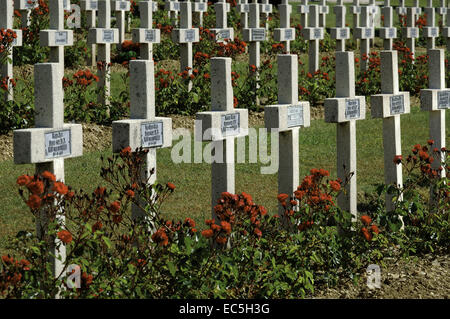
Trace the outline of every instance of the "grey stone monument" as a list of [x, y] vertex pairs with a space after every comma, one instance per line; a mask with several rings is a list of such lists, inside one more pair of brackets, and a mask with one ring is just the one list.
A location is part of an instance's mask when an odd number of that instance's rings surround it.
[[[272, 132], [279, 132], [279, 145], [278, 194], [284, 193], [292, 196], [294, 192], [299, 185], [299, 133], [301, 127], [310, 127], [310, 102], [299, 102], [298, 97], [298, 55], [277, 55], [278, 70], [278, 104], [266, 106], [264, 114], [266, 128]], [[284, 208], [279, 204], [279, 214], [284, 220], [285, 225], [289, 224], [285, 219]]]
[[345, 51], [345, 40], [350, 38], [350, 28], [346, 27], [346, 8], [344, 4], [343, 0], [338, 0], [335, 7], [334, 6], [334, 11], [336, 19], [336, 27], [331, 29], [331, 38], [336, 39], [336, 51]]
[[[133, 152], [138, 148], [142, 148], [148, 150], [145, 161], [145, 166], [140, 173], [142, 177], [149, 185], [155, 183], [157, 175], [156, 167], [157, 165], [157, 148], [164, 148], [172, 146], [172, 118], [158, 117], [155, 114], [155, 91], [154, 62], [151, 60], [134, 60], [129, 63], [130, 73], [130, 119], [116, 121], [112, 122], [113, 136], [112, 148], [115, 153], [119, 152], [124, 148], [129, 146]], [[145, 217], [145, 203], [138, 205], [132, 204], [132, 214], [133, 218], [140, 218]], [[150, 173], [154, 170], [153, 174]]]
[[394, 25], [393, 20], [393, 9], [390, 5], [390, 0], [385, 0], [384, 2], [384, 6], [381, 10], [384, 17], [384, 27], [380, 29], [380, 36], [383, 40], [384, 51], [385, 50], [392, 50], [393, 45], [393, 41], [397, 36], [397, 29]]
[[308, 51], [309, 71], [312, 74], [319, 69], [319, 46], [320, 42], [324, 37], [324, 29], [321, 27], [319, 27], [319, 13], [320, 7], [316, 5], [309, 5], [308, 27], [302, 29], [303, 36], [309, 43], [308, 47]]
[[248, 135], [248, 109], [242, 109], [234, 108], [233, 97], [233, 91], [231, 77], [231, 58], [215, 57], [211, 59], [211, 111], [197, 113], [195, 124], [195, 135], [197, 140], [211, 142], [212, 147], [211, 151], [212, 159], [211, 173], [212, 193], [212, 215], [215, 219], [214, 208], [223, 192], [235, 193], [235, 165], [234, 146], [235, 138]]
[[214, 8], [216, 13], [216, 28], [210, 30], [214, 33], [216, 42], [222, 42], [226, 39], [234, 39], [234, 29], [228, 27], [227, 20], [227, 14], [230, 10], [230, 4], [225, 2], [225, 0], [220, 0], [214, 4]]
[[153, 1], [149, 0], [147, 1], [139, 1], [140, 21], [140, 28], [134, 29], [132, 31], [132, 42], [140, 44], [140, 58], [144, 60], [152, 60], [153, 44], [156, 43], [160, 43], [160, 29], [153, 29], [153, 9], [157, 3]]
[[[62, 85], [63, 70], [59, 63], [39, 63], [34, 66], [35, 100], [35, 128], [13, 130], [14, 164], [35, 164], [36, 174], [42, 174], [45, 170], [53, 173], [58, 181], [64, 182], [65, 177], [64, 164], [64, 159], [82, 156], [83, 150], [83, 141], [82, 126], [78, 124], [64, 124], [64, 108], [63, 101], [64, 93]], [[66, 253], [65, 246], [61, 245], [59, 249], [53, 248], [55, 254], [60, 255], [61, 259], [48, 256], [52, 265], [52, 270], [55, 276], [59, 276], [63, 272]], [[36, 220], [37, 235], [41, 235], [46, 232], [48, 222], [44, 210]], [[60, 214], [57, 218], [64, 221], [64, 215]]]
[[[360, 62], [360, 69], [362, 73], [368, 69], [368, 64], [370, 52], [370, 40], [374, 38], [374, 27], [370, 27], [370, 13], [371, 7], [367, 6], [363, 6], [361, 9], [361, 15], [360, 19], [361, 27], [356, 28], [355, 37], [361, 40], [360, 47], [360, 53], [361, 57]], [[368, 59], [363, 59], [365, 55]]]
[[338, 197], [338, 205], [343, 209], [351, 213], [354, 220], [357, 218], [357, 181], [356, 138], [356, 120], [360, 120], [365, 118], [366, 108], [365, 96], [355, 96], [355, 81], [354, 56], [353, 52], [336, 52], [336, 98], [329, 98], [325, 100], [325, 122], [330, 123], [337, 123], [337, 177], [344, 181], [349, 175], [351, 177], [343, 192]]
[[[402, 154], [401, 145], [400, 115], [410, 113], [410, 97], [409, 92], [400, 92], [398, 80], [398, 52], [394, 50], [388, 51], [381, 51], [381, 94], [371, 96], [371, 107], [372, 118], [383, 118], [383, 138], [385, 181], [388, 185], [394, 183], [401, 188], [403, 184], [402, 175], [402, 166], [394, 163], [394, 157]], [[387, 211], [395, 210], [392, 195], [386, 193], [386, 207]]]
[[[96, 0], [82, 0], [80, 4], [81, 4], [81, 9], [86, 12], [86, 21], [87, 27], [88, 29], [95, 28], [96, 26], [96, 16], [98, 8], [98, 1]], [[96, 45], [94, 44], [89, 44], [90, 48], [91, 56], [87, 58], [87, 62], [86, 60], [87, 65], [95, 66], [96, 64]]]
[[282, 42], [285, 48], [285, 50], [288, 54], [290, 51], [290, 41], [295, 40], [295, 28], [290, 28], [290, 15], [292, 11], [292, 6], [288, 4], [288, 0], [282, 0], [282, 3], [278, 7], [280, 14], [280, 28], [274, 28], [274, 40]]

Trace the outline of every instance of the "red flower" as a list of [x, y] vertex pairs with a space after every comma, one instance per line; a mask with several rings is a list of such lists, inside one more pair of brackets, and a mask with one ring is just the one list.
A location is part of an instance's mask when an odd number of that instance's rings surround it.
[[129, 198], [133, 198], [135, 196], [135, 192], [131, 190], [127, 190], [126, 193], [126, 194]]
[[110, 206], [109, 210], [113, 213], [117, 213], [120, 209], [121, 205], [120, 206], [120, 202], [116, 201], [114, 202], [110, 205]]
[[73, 238], [70, 232], [66, 230], [61, 230], [63, 231], [58, 232], [57, 237], [65, 244], [67, 244], [71, 242]]
[[372, 223], [372, 219], [367, 215], [363, 215], [362, 217], [361, 215], [361, 221], [366, 225], [370, 225]]
[[66, 195], [68, 192], [69, 191], [68, 186], [61, 182], [55, 182], [52, 188], [52, 190], [57, 192], [58, 193], [62, 195]]
[[39, 209], [41, 205], [41, 198], [39, 196], [32, 194], [29, 198], [27, 202], [25, 203], [32, 209]]
[[172, 191], [174, 191], [175, 187], [176, 187], [173, 183], [169, 182], [165, 185]]
[[289, 195], [282, 193], [283, 194], [279, 194], [277, 197], [277, 198], [279, 202], [284, 202], [288, 197], [289, 199]]
[[55, 182], [56, 180], [56, 178], [54, 174], [48, 171], [45, 171], [40, 175], [44, 178], [50, 181]]
[[31, 182], [33, 178], [27, 175], [21, 175], [23, 176], [19, 176], [16, 183], [20, 186], [24, 186], [28, 185]]
[[31, 193], [35, 195], [39, 195], [43, 193], [44, 190], [44, 186], [43, 182], [38, 180], [39, 181], [32, 182], [27, 185], [27, 187]]
[[372, 225], [371, 228], [372, 232], [378, 234], [379, 234], [379, 229], [376, 225]]
[[338, 191], [341, 189], [341, 186], [339, 182], [335, 181], [330, 181], [329, 183], [332, 190], [337, 192]]
[[152, 235], [152, 240], [162, 246], [167, 246], [168, 244], [168, 239], [167, 234], [166, 234], [164, 229], [162, 228], [160, 228], [159, 230]]
[[396, 164], [400, 164], [402, 161], [402, 155], [396, 155], [393, 160], [394, 163]]
[[362, 228], [361, 230], [365, 239], [368, 241], [371, 241], [372, 237], [372, 236], [368, 230], [366, 229], [368, 228]]
[[201, 232], [202, 236], [204, 236], [206, 238], [210, 238], [212, 237], [214, 233], [213, 233], [212, 229], [209, 229], [202, 231], [202, 234]]

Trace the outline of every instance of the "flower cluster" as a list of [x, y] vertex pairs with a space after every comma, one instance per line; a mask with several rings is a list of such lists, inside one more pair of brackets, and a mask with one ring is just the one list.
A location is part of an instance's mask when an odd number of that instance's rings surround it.
[[361, 229], [361, 233], [365, 239], [369, 242], [372, 240], [374, 234], [378, 235], [380, 231], [377, 225], [374, 224], [370, 216], [366, 215], [362, 215], [360, 219], [363, 225]]
[[80, 70], [76, 72], [72, 77], [76, 80], [76, 84], [81, 87], [85, 88], [91, 84], [93, 81], [98, 82], [99, 80], [98, 76], [94, 75], [89, 69], [85, 70]]
[[245, 53], [246, 47], [247, 46], [246, 42], [239, 39], [239, 38], [235, 37], [232, 42], [232, 40], [231, 39], [227, 39], [223, 42], [218, 43], [218, 47], [216, 49], [216, 56], [230, 57], [235, 58], [237, 55]]

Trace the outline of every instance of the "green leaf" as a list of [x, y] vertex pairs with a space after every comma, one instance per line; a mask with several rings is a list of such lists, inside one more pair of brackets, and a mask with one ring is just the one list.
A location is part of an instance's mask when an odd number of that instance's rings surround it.
[[176, 271], [176, 267], [174, 265], [171, 261], [168, 261], [167, 265], [170, 273], [173, 276], [175, 276]]
[[102, 240], [104, 241], [108, 248], [111, 248], [112, 247], [112, 243], [110, 239], [108, 237], [104, 236], [102, 236]]

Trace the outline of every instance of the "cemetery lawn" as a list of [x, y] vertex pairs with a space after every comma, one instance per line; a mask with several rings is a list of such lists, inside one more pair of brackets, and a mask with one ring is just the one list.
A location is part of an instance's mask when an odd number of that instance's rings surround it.
[[[198, 228], [202, 230], [204, 220], [210, 217], [211, 180], [210, 163], [186, 163], [174, 164], [171, 158], [171, 149], [159, 149], [158, 154], [158, 179], [160, 183], [173, 182], [176, 186], [174, 193], [164, 204], [162, 208], [165, 215], [174, 219], [194, 218], [198, 224]], [[383, 183], [384, 178], [382, 136], [382, 119], [370, 119], [370, 111], [365, 121], [357, 121], [358, 197], [359, 212], [365, 212], [371, 199], [376, 197], [375, 189], [378, 184]], [[0, 211], [0, 255], [7, 251], [8, 236], [14, 235], [21, 229], [34, 230], [34, 224], [27, 207], [18, 196], [17, 177], [23, 174], [33, 174], [35, 165], [14, 165], [12, 159], [0, 161], [1, 180], [0, 187], [1, 206]], [[311, 121], [311, 128], [301, 129], [300, 136], [300, 179], [307, 175], [311, 168], [323, 168], [329, 170], [332, 178], [336, 178], [336, 125], [326, 123], [321, 119]], [[110, 129], [106, 128], [106, 134], [98, 130], [87, 131], [85, 138], [90, 139], [90, 146], [82, 157], [66, 160], [66, 183], [74, 188], [92, 192], [96, 186], [105, 184], [99, 175], [102, 164], [100, 157], [107, 157], [112, 155], [110, 147], [103, 147], [102, 151], [94, 150], [96, 146], [94, 136], [99, 141], [103, 140], [110, 141]], [[236, 193], [244, 192], [251, 194], [257, 204], [263, 205], [273, 214], [277, 209], [277, 174], [265, 175], [260, 173], [260, 168], [271, 164], [261, 163], [259, 156], [257, 164], [248, 163], [248, 143], [246, 149], [246, 163], [236, 163]], [[402, 133], [402, 152], [404, 156], [408, 154], [414, 144], [425, 143], [428, 138], [428, 112], [420, 111], [417, 98], [411, 98], [411, 114], [403, 115], [401, 119]], [[254, 121], [256, 127], [264, 127], [259, 115], [259, 123]], [[446, 137], [450, 137], [450, 131], [447, 125]], [[450, 119], [450, 112], [446, 113], [447, 123]], [[104, 141], [99, 145], [108, 145]], [[179, 141], [174, 141], [174, 145]]]

